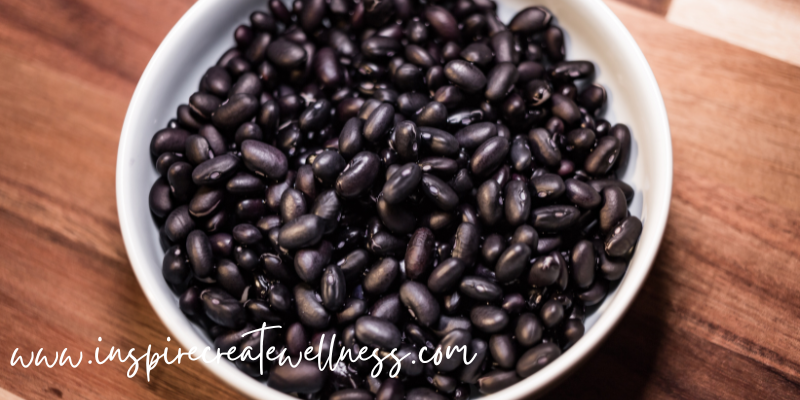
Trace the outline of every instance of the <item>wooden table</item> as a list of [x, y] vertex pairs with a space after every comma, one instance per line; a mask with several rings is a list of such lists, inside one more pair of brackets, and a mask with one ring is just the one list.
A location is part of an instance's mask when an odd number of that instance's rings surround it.
[[[655, 9], [655, 14], [621, 3], [609, 2], [643, 49], [664, 94], [673, 133], [675, 176], [671, 213], [663, 244], [651, 275], [628, 315], [583, 368], [552, 393], [548, 398], [796, 398], [800, 392], [800, 122], [800, 68], [667, 23], [662, 0], [630, 0]], [[0, 397], [45, 398], [234, 398], [240, 396], [197, 363], [157, 367], [149, 384], [141, 373], [131, 380], [124, 376], [129, 364], [86, 365], [96, 345], [141, 349], [149, 344], [164, 348], [168, 334], [144, 297], [129, 266], [118, 225], [115, 203], [115, 167], [118, 139], [125, 112], [137, 80], [160, 41], [192, 2], [188, 0], [83, 1], [1, 0], [0, 9], [0, 199], [0, 356]], [[85, 355], [80, 368], [11, 367], [7, 361], [15, 347], [26, 353], [43, 347], [49, 355], [65, 347]]]

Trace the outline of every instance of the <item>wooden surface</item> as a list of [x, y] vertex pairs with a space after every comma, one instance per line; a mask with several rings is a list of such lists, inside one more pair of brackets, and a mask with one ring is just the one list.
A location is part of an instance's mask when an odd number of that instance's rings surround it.
[[[661, 87], [672, 127], [675, 173], [671, 214], [660, 253], [644, 289], [618, 328], [582, 368], [549, 395], [550, 399], [616, 398], [623, 399], [796, 398], [800, 392], [800, 115], [800, 68], [671, 24], [660, 15], [619, 3], [609, 2], [642, 48]], [[192, 2], [188, 0], [76, 1], [1, 0], [0, 9], [0, 169], [0, 361], [0, 398], [172, 398], [221, 399], [241, 397], [197, 363], [157, 367], [149, 384], [141, 373], [131, 380], [125, 377], [128, 364], [86, 365], [96, 345], [141, 349], [149, 344], [164, 349], [168, 334], [140, 291], [126, 256], [116, 216], [114, 182], [117, 144], [124, 114], [137, 80], [159, 42]], [[29, 352], [43, 347], [50, 353], [69, 347], [71, 355], [83, 350], [85, 360], [79, 368], [11, 367], [8, 362], [14, 347]]]

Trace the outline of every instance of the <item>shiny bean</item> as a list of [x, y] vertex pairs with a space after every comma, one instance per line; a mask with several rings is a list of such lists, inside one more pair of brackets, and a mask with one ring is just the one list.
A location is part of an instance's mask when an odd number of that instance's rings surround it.
[[244, 309], [238, 300], [223, 290], [214, 288], [207, 288], [200, 295], [206, 316], [215, 323], [228, 328], [235, 329], [242, 327], [245, 323], [246, 319], [246, 315]]
[[531, 213], [531, 222], [533, 227], [539, 231], [562, 231], [570, 228], [577, 222], [580, 216], [579, 210], [575, 206], [555, 205], [553, 206], [546, 206], [533, 209]]
[[423, 227], [416, 230], [413, 234], [409, 242], [405, 255], [405, 266], [406, 276], [410, 279], [415, 279], [425, 273], [433, 261], [433, 254], [434, 236], [431, 230]]
[[546, 9], [542, 7], [535, 6], [526, 8], [518, 12], [511, 21], [508, 26], [509, 30], [515, 33], [529, 34], [537, 32], [542, 30], [549, 26], [553, 15]]
[[439, 264], [430, 274], [427, 285], [431, 292], [436, 293], [444, 293], [456, 287], [461, 280], [461, 277], [466, 268], [466, 264], [461, 259], [453, 257], [446, 260]]
[[503, 296], [502, 288], [496, 284], [484, 278], [476, 276], [465, 276], [459, 285], [459, 291], [467, 297], [480, 301], [493, 301], [498, 300]]
[[597, 145], [591, 153], [586, 158], [584, 167], [589, 174], [596, 175], [602, 175], [607, 173], [618, 159], [620, 152], [620, 142], [615, 136], [604, 136], [597, 141]]
[[519, 382], [520, 378], [515, 371], [505, 371], [497, 369], [489, 372], [480, 377], [477, 381], [478, 391], [483, 394], [491, 394], [497, 392], [513, 385]]
[[504, 202], [505, 216], [508, 223], [512, 226], [518, 226], [524, 223], [528, 218], [530, 214], [532, 200], [526, 183], [521, 181], [514, 180], [508, 183], [505, 189]]
[[298, 364], [287, 363], [282, 365], [275, 363], [270, 371], [267, 385], [274, 389], [287, 393], [299, 393], [306, 394], [319, 392], [323, 387], [325, 383], [325, 374], [319, 368], [317, 363], [305, 360], [301, 360]]
[[360, 152], [354, 156], [336, 180], [335, 187], [338, 195], [347, 198], [352, 198], [358, 196], [371, 186], [378, 174], [380, 161], [375, 153], [365, 152]]
[[321, 238], [324, 232], [324, 221], [315, 215], [311, 214], [306, 214], [285, 223], [280, 229], [280, 234], [278, 240], [281, 246], [287, 249], [295, 249], [310, 246], [316, 244]]
[[[436, 351], [440, 351], [445, 356], [436, 368], [440, 371], [445, 372], [453, 371], [463, 364], [464, 352], [467, 352], [468, 346], [472, 340], [472, 336], [469, 331], [461, 329], [455, 329], [446, 334], [438, 344]], [[446, 355], [449, 352], [453, 355], [449, 359]]]
[[569, 201], [583, 209], [593, 209], [599, 206], [602, 200], [600, 194], [595, 189], [585, 182], [575, 179], [567, 179], [564, 183], [566, 196]]
[[528, 278], [528, 283], [533, 286], [542, 287], [548, 286], [556, 282], [559, 278], [561, 266], [561, 255], [555, 251], [550, 254], [536, 258], [531, 265]]
[[594, 280], [596, 263], [595, 260], [594, 246], [587, 240], [580, 240], [573, 248], [570, 258], [570, 263], [572, 267], [572, 278], [579, 288], [588, 288]]
[[470, 314], [470, 319], [477, 329], [487, 333], [495, 333], [500, 331], [506, 327], [509, 322], [509, 318], [507, 314], [503, 309], [493, 306], [478, 306], [473, 308]]
[[527, 245], [518, 243], [510, 246], [498, 258], [495, 270], [497, 280], [502, 283], [510, 282], [519, 277], [525, 270], [531, 257], [531, 250]]
[[558, 167], [561, 162], [561, 153], [558, 147], [547, 130], [542, 128], [537, 128], [530, 131], [528, 138], [532, 153], [536, 161], [550, 167]]
[[266, 55], [269, 61], [280, 68], [288, 70], [299, 67], [305, 63], [308, 55], [303, 47], [289, 40], [283, 39], [278, 39], [271, 42], [267, 48]]
[[325, 309], [321, 303], [320, 295], [314, 291], [311, 287], [304, 283], [294, 287], [294, 297], [296, 302], [298, 318], [304, 325], [312, 329], [321, 330], [326, 328], [330, 320], [330, 315]]
[[363, 343], [369, 346], [391, 350], [398, 347], [401, 343], [401, 334], [397, 327], [391, 322], [378, 318], [370, 316], [362, 316], [356, 321], [355, 326], [356, 337]]
[[440, 309], [438, 303], [425, 285], [414, 281], [407, 281], [400, 286], [400, 300], [408, 309], [413, 318], [417, 320], [422, 326], [429, 326], [438, 320], [440, 313]]
[[544, 343], [532, 348], [523, 354], [517, 362], [516, 370], [518, 375], [525, 378], [540, 370], [550, 363], [555, 359], [561, 355], [561, 350], [555, 343], [550, 342]]
[[507, 139], [502, 137], [492, 137], [479, 146], [475, 151], [470, 161], [470, 169], [473, 174], [477, 176], [485, 176], [494, 172], [497, 168], [504, 160], [509, 151], [509, 143]]
[[605, 253], [612, 257], [629, 257], [633, 250], [642, 232], [642, 222], [637, 216], [630, 216], [618, 224], [606, 235], [605, 242]]
[[382, 260], [371, 268], [365, 275], [363, 283], [364, 290], [370, 293], [377, 294], [385, 293], [393, 283], [399, 274], [400, 270], [399, 264], [395, 259], [387, 257]]
[[402, 313], [402, 307], [398, 294], [390, 294], [379, 299], [375, 302], [370, 310], [369, 314], [374, 317], [386, 320], [393, 323], [397, 323]]
[[445, 76], [463, 90], [468, 93], [475, 93], [480, 91], [485, 87], [487, 82], [486, 77], [481, 70], [468, 61], [460, 60], [454, 60], [449, 62], [445, 65], [444, 72]]

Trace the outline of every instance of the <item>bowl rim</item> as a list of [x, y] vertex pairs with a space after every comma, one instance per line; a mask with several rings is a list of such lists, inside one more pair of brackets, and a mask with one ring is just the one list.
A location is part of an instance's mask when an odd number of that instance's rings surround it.
[[[661, 196], [654, 201], [658, 207], [648, 213], [645, 229], [637, 246], [637, 268], [629, 268], [624, 279], [601, 316], [579, 341], [554, 361], [538, 372], [499, 392], [481, 398], [490, 400], [521, 399], [532, 394], [539, 396], [565, 379], [598, 348], [620, 321], [641, 289], [652, 267], [666, 227], [671, 197], [673, 173], [673, 160], [670, 128], [662, 94], [652, 71], [643, 53], [626, 27], [602, 0], [583, 0], [616, 28], [632, 57], [629, 61], [645, 74], [644, 78], [658, 96], [652, 100], [657, 109], [657, 124], [664, 126], [663, 135], [654, 135], [664, 163], [653, 171], [655, 185], [661, 186]], [[118, 150], [115, 181], [117, 208], [124, 245], [135, 275], [149, 303], [162, 322], [181, 344], [192, 346], [208, 346], [196, 330], [186, 329], [177, 318], [187, 320], [178, 308], [155, 306], [170, 301], [174, 303], [174, 295], [157, 289], [153, 275], [147, 270], [152, 267], [139, 250], [143, 240], [137, 236], [130, 210], [134, 198], [130, 196], [124, 179], [130, 169], [140, 166], [126, 162], [136, 133], [132, 131], [133, 120], [144, 106], [142, 98], [147, 89], [141, 84], [148, 82], [157, 73], [165, 53], [177, 44], [179, 38], [192, 28], [195, 20], [218, 0], [199, 0], [187, 10], [159, 45], [138, 82], [125, 116]], [[227, 362], [214, 364], [202, 363], [217, 377], [240, 392], [253, 398], [276, 399], [296, 399], [251, 378]]]

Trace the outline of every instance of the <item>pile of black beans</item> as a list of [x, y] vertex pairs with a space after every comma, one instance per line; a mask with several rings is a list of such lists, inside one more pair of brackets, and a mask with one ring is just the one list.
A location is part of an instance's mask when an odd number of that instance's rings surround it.
[[[406, 355], [399, 377], [389, 379], [390, 361], [376, 379], [369, 375], [375, 361], [339, 362], [333, 372], [320, 372], [316, 362], [303, 361], [298, 367], [269, 363], [262, 376], [257, 363], [237, 361], [239, 369], [279, 390], [305, 397], [343, 400], [392, 399], [462, 399], [503, 389], [540, 370], [583, 336], [585, 314], [604, 299], [612, 283], [622, 278], [642, 229], [641, 221], [626, 210], [634, 190], [615, 176], [626, 165], [632, 139], [628, 127], [601, 119], [606, 104], [606, 89], [591, 82], [595, 68], [589, 61], [565, 61], [564, 35], [547, 9], [533, 6], [520, 11], [507, 25], [498, 19], [494, 0], [461, 0], [426, 3], [410, 0], [296, 0], [290, 10], [279, 0], [268, 1], [268, 12], [256, 11], [234, 33], [235, 44], [203, 76], [198, 89], [167, 126], [153, 135], [150, 150], [160, 177], [151, 188], [149, 203], [164, 246], [163, 276], [180, 299], [181, 311], [205, 329], [219, 349], [260, 348], [261, 335], [241, 336], [265, 323], [284, 327], [264, 333], [263, 342], [296, 357], [312, 345], [315, 352], [367, 346]], [[458, 355], [438, 364], [418, 362], [419, 350], [466, 345], [476, 361], [466, 366]], [[320, 346], [320, 337], [337, 338]]]

